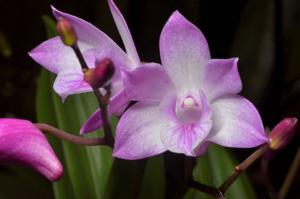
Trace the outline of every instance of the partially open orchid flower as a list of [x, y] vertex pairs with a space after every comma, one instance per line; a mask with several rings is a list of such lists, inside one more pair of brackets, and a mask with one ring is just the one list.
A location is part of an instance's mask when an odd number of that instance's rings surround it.
[[164, 27], [160, 37], [160, 54], [163, 67], [154, 65], [137, 68], [134, 72], [127, 74], [125, 83], [127, 93], [131, 100], [139, 101], [123, 114], [117, 126], [115, 148], [113, 153], [115, 157], [127, 159], [139, 159], [158, 154], [167, 150], [177, 153], [181, 153], [191, 156], [199, 156], [206, 150], [208, 143], [212, 142], [223, 146], [245, 148], [257, 146], [267, 141], [262, 122], [259, 114], [254, 106], [247, 100], [237, 94], [241, 91], [242, 86], [237, 67], [238, 58], [226, 59], [211, 59], [208, 44], [201, 31], [176, 11], [172, 15]]
[[63, 172], [63, 168], [60, 162], [57, 158], [55, 154], [43, 133], [29, 121], [17, 119], [0, 119], [0, 163], [4, 164], [11, 163], [15, 163], [31, 167], [32, 168], [40, 173], [48, 179], [52, 181], [58, 180], [61, 176]]
[[[122, 70], [130, 71], [141, 65], [140, 60], [127, 25], [122, 15], [112, 0], [108, 0], [109, 6], [118, 29], [126, 49], [126, 53], [104, 33], [89, 23], [75, 16], [59, 11], [53, 7], [52, 8], [54, 15], [58, 20], [62, 18], [70, 22], [76, 33], [80, 50], [83, 54], [85, 60], [90, 68], [94, 68], [97, 60], [102, 60], [108, 58], [113, 62], [116, 68], [114, 76], [112, 80], [112, 94], [109, 107], [109, 114], [119, 114], [125, 109], [129, 101], [124, 90], [122, 78]], [[92, 89], [88, 83], [84, 81], [83, 73], [80, 64], [71, 48], [69, 46], [65, 46], [59, 37], [55, 37], [41, 44], [30, 52], [29, 55], [36, 61], [50, 71], [58, 75], [54, 84], [54, 90], [64, 99], [69, 95], [92, 91]], [[101, 120], [99, 110], [97, 110], [82, 128], [81, 133], [91, 132], [101, 127]]]

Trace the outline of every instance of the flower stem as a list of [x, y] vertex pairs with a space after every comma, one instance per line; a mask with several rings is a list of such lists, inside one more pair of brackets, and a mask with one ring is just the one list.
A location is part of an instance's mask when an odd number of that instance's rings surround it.
[[282, 199], [286, 198], [286, 196], [291, 185], [293, 181], [300, 166], [300, 146], [297, 151], [296, 155], [290, 168], [282, 186], [279, 193], [279, 198]]
[[223, 199], [225, 198], [221, 192], [215, 187], [203, 184], [194, 180], [193, 177], [193, 169], [196, 163], [195, 160], [195, 158], [186, 156], [184, 158], [185, 164], [184, 162], [185, 178], [186, 184], [190, 187], [208, 194], [218, 199]]
[[42, 132], [47, 133], [56, 137], [74, 144], [84, 145], [88, 145], [92, 146], [97, 145], [106, 145], [110, 146], [110, 144], [106, 138], [86, 138], [74, 135], [61, 130], [54, 127], [50, 125], [42, 123], [36, 123], [35, 126], [42, 131]]
[[93, 88], [95, 94], [97, 98], [99, 105], [102, 119], [102, 123], [105, 135], [105, 137], [107, 140], [110, 146], [113, 147], [114, 143], [114, 139], [113, 137], [112, 130], [109, 119], [108, 114], [108, 106], [110, 95], [111, 94], [110, 91], [111, 91], [110, 86], [107, 86], [106, 91], [108, 92], [103, 96], [101, 93], [98, 88]]
[[222, 192], [216, 188], [212, 186], [207, 185], [197, 182], [194, 180], [190, 180], [188, 183], [188, 184], [190, 187], [203, 192], [208, 194], [218, 199], [225, 199], [225, 198]]
[[[106, 94], [104, 95], [103, 96], [99, 90], [99, 88], [93, 87], [93, 91], [96, 97], [99, 104], [100, 111], [101, 113], [102, 123], [104, 131], [104, 136], [109, 145], [109, 146], [113, 147], [114, 145], [114, 140], [112, 132], [112, 130], [109, 119], [108, 114], [107, 106], [108, 106], [110, 96], [111, 92], [110, 86], [108, 86], [104, 89], [106, 89]], [[71, 46], [81, 66], [83, 73], [84, 73], [87, 71], [88, 67], [86, 62], [76, 42], [75, 44]]]
[[75, 53], [78, 60], [82, 68], [82, 69], [84, 73], [87, 68], [88, 70], [88, 67], [79, 48], [76, 42], [75, 44], [71, 46], [74, 52]]
[[228, 188], [232, 185], [241, 174], [244, 171], [256, 160], [260, 157], [268, 150], [269, 150], [269, 144], [265, 144], [260, 147], [254, 152], [245, 160], [240, 164], [236, 166], [234, 171], [223, 183], [219, 188], [220, 192], [224, 194]]

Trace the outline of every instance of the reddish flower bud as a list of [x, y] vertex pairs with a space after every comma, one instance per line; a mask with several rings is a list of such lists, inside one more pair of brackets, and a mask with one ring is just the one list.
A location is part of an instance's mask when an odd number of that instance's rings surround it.
[[84, 80], [91, 86], [95, 88], [97, 88], [101, 87], [106, 83], [113, 77], [115, 70], [114, 64], [113, 63], [110, 59], [106, 58], [99, 61], [96, 61], [95, 68], [86, 70], [84, 76]]
[[298, 118], [285, 118], [279, 123], [274, 128], [269, 135], [269, 147], [274, 150], [277, 150], [282, 148], [288, 144], [293, 137], [294, 136], [294, 132], [296, 128], [298, 120], [296, 119]]
[[59, 18], [57, 22], [57, 24], [56, 28], [59, 35], [62, 41], [65, 45], [70, 46], [74, 45], [77, 41], [77, 35], [74, 29], [69, 21], [64, 18]]

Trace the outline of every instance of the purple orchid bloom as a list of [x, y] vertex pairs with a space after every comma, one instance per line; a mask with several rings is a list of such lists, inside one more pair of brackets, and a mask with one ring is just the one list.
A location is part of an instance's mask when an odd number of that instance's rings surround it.
[[44, 134], [36, 127], [30, 122], [26, 120], [14, 119], [0, 119], [0, 162], [5, 164], [10, 163], [15, 163], [27, 166], [32, 168], [40, 173], [48, 179], [52, 181], [58, 180], [61, 176], [63, 172], [63, 168], [60, 162], [57, 158], [54, 152], [48, 142]]
[[[53, 7], [52, 8], [54, 16], [58, 19], [62, 17], [69, 21], [72, 25], [78, 37], [78, 45], [89, 67], [94, 68], [96, 60], [101, 60], [107, 58], [111, 59], [116, 67], [115, 75], [112, 80], [112, 95], [109, 106], [109, 115], [113, 114], [117, 115], [122, 113], [126, 107], [129, 101], [124, 89], [122, 78], [122, 70], [130, 71], [141, 65], [141, 63], [127, 25], [122, 15], [112, 0], [107, 0], [113, 17], [126, 49], [126, 53], [104, 33], [89, 23], [75, 16], [59, 11]], [[61, 96], [63, 100], [69, 95], [93, 91], [89, 84], [84, 81], [83, 74], [79, 62], [71, 48], [63, 44], [58, 36], [44, 42], [30, 52], [29, 55], [36, 61], [50, 71], [58, 75], [54, 84], [54, 90]], [[100, 110], [97, 110], [81, 128], [81, 133], [85, 133], [93, 131], [101, 127]]]
[[176, 11], [171, 16], [162, 31], [160, 38], [160, 54], [163, 67], [153, 65], [137, 68], [132, 72], [127, 74], [125, 82], [127, 94], [131, 100], [139, 101], [123, 114], [118, 124], [116, 132], [116, 141], [113, 156], [125, 159], [139, 159], [159, 154], [167, 150], [177, 153], [182, 153], [189, 156], [198, 156], [204, 153], [209, 143], [214, 143], [228, 147], [248, 148], [257, 146], [267, 141], [260, 115], [252, 103], [237, 94], [243, 89], [237, 66], [238, 58], [226, 59], [211, 59], [208, 45], [204, 36], [200, 30]]

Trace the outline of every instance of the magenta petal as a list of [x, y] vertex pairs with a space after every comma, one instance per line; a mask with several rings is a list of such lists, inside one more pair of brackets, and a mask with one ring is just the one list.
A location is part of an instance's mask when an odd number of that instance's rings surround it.
[[119, 158], [132, 160], [136, 159], [140, 159], [159, 154], [167, 150], [162, 143], [160, 138], [160, 134], [165, 132], [169, 130], [168, 124], [161, 116], [160, 110], [157, 105], [153, 105], [140, 103], [137, 103], [127, 110], [122, 116], [117, 126], [115, 143], [115, 147], [113, 152], [113, 156]]
[[64, 70], [66, 71], [61, 71], [58, 75], [54, 83], [54, 88], [55, 92], [59, 94], [62, 98], [63, 100], [63, 102], [68, 95], [69, 95], [82, 93], [92, 91], [91, 87], [85, 82], [83, 78], [83, 74], [81, 70]]
[[118, 30], [123, 41], [127, 53], [133, 64], [131, 67], [135, 67], [139, 65], [140, 65], [140, 61], [135, 45], [133, 41], [132, 36], [130, 32], [126, 22], [123, 16], [113, 1], [114, 0], [108, 0], [108, 3], [113, 17], [116, 24]]
[[134, 101], [140, 101], [138, 100], [158, 102], [166, 95], [170, 92], [174, 91], [174, 87], [171, 82], [164, 69], [158, 64], [152, 63], [144, 64], [137, 68], [133, 71], [127, 72], [125, 75], [124, 82], [125, 88], [129, 98]]
[[176, 10], [171, 16], [164, 27], [160, 36], [160, 52], [162, 64], [165, 68], [167, 73], [172, 80], [178, 90], [184, 92], [190, 91], [191, 90], [198, 91], [200, 83], [201, 77], [202, 72], [203, 74], [203, 69], [207, 62], [210, 58], [210, 54], [207, 42], [204, 36], [200, 30], [185, 18]]
[[30, 122], [25, 120], [15, 119], [0, 119], [0, 163], [15, 163], [31, 167], [43, 175], [47, 178], [52, 181], [58, 180], [61, 176], [63, 172], [63, 168], [60, 162], [57, 158], [55, 154], [43, 133], [38, 129]]
[[207, 139], [207, 140], [218, 144], [224, 146], [228, 147], [247, 148], [255, 147], [264, 143], [267, 141], [262, 122], [259, 114], [253, 104], [244, 98], [240, 96], [236, 95], [229, 95], [220, 98], [214, 101], [211, 106], [213, 113], [213, 126], [212, 130]]
[[[122, 88], [117, 94], [112, 97], [108, 107], [108, 114], [111, 115], [116, 115], [118, 116], [124, 111], [128, 104], [128, 100], [129, 101], [125, 91]], [[91, 132], [92, 132], [102, 127], [102, 120], [100, 112], [100, 109], [99, 109], [94, 112], [82, 126], [80, 130], [80, 134], [85, 134]]]
[[204, 77], [202, 80], [200, 85], [202, 90], [203, 90], [207, 97], [211, 102], [215, 99], [224, 95], [229, 94], [235, 94], [239, 93], [242, 89], [242, 85], [241, 81], [237, 67], [238, 58], [234, 58], [230, 59], [213, 59], [209, 61], [205, 67], [204, 72]]

